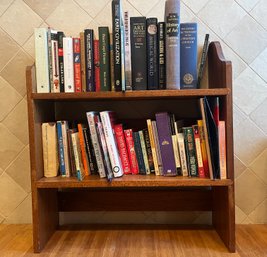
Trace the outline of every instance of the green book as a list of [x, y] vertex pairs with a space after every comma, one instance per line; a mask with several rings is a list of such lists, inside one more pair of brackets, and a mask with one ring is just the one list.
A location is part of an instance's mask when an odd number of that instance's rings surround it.
[[101, 91], [110, 91], [111, 89], [110, 69], [110, 48], [109, 43], [110, 45], [110, 39], [109, 28], [107, 27], [99, 27], [99, 34], [100, 62], [100, 85]]

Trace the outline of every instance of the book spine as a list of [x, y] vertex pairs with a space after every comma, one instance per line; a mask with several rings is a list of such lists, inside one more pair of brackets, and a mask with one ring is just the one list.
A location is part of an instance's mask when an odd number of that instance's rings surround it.
[[67, 132], [67, 137], [69, 153], [70, 165], [71, 175], [73, 176], [77, 176], [76, 171], [76, 167], [74, 154], [72, 142], [71, 134], [77, 132], [73, 130], [75, 129], [68, 129]]
[[146, 18], [144, 17], [131, 17], [130, 19], [131, 41], [131, 52], [132, 74], [132, 84], [133, 90], [146, 90], [147, 88], [147, 68], [146, 45]]
[[193, 128], [191, 127], [184, 127], [183, 129], [185, 144], [185, 149], [187, 157], [187, 161], [189, 174], [191, 176], [198, 176], [198, 168], [197, 164], [196, 151], [194, 139], [194, 135]]
[[82, 92], [81, 77], [81, 59], [80, 42], [80, 38], [73, 38], [73, 43], [74, 67], [74, 82], [75, 92]]
[[149, 133], [147, 128], [146, 128], [142, 130], [144, 131], [143, 132], [145, 144], [147, 155], [149, 167], [150, 172], [155, 172], [153, 159], [152, 150], [150, 142]]
[[127, 129], [129, 130], [124, 130], [125, 139], [128, 153], [131, 169], [131, 173], [134, 174], [138, 174], [139, 172], [138, 163], [136, 154], [134, 146], [133, 133], [131, 129]]
[[209, 34], [206, 34], [205, 36], [204, 45], [202, 51], [201, 59], [199, 67], [198, 75], [197, 88], [200, 88], [201, 86], [201, 81], [203, 77], [205, 65], [207, 57], [208, 48], [209, 44]]
[[[87, 112], [86, 114], [91, 137], [96, 159], [98, 170], [100, 177], [100, 178], [104, 178], [106, 175], [103, 161], [103, 157], [101, 154], [100, 146], [99, 143], [96, 130], [95, 122], [95, 116], [98, 116], [97, 113], [93, 112]], [[97, 117], [96, 117], [97, 120], [99, 118]]]
[[114, 72], [114, 54], [113, 39], [113, 35], [114, 34], [110, 33], [110, 73], [111, 87], [111, 91], [115, 92], [115, 87]]
[[52, 92], [56, 93], [60, 92], [59, 72], [59, 68], [58, 51], [58, 38], [57, 31], [51, 30], [51, 43], [52, 61], [52, 73], [53, 71], [52, 78], [52, 82], [51, 86]]
[[166, 46], [165, 37], [166, 29], [165, 22], [159, 22], [158, 25], [158, 44], [159, 48], [158, 52], [159, 62], [159, 89], [166, 89]]
[[132, 89], [132, 77], [131, 58], [131, 48], [130, 29], [130, 20], [129, 13], [130, 12], [126, 11], [124, 13], [124, 22], [125, 40], [125, 73], [126, 89], [127, 91], [131, 91]]
[[94, 74], [95, 82], [94, 80], [96, 92], [99, 92], [101, 90], [100, 79], [100, 59], [99, 44], [99, 40], [96, 40], [95, 38], [94, 43], [94, 68], [95, 76]]
[[110, 75], [110, 49], [109, 45], [110, 39], [109, 28], [107, 27], [99, 27], [99, 37], [100, 57], [100, 77], [101, 91], [110, 91], [111, 89], [110, 84], [111, 80]]
[[177, 136], [178, 143], [179, 147], [179, 151], [181, 164], [182, 174], [184, 176], [189, 176], [187, 162], [185, 146], [184, 138], [184, 134], [182, 133], [178, 133]]
[[120, 157], [123, 169], [124, 174], [131, 174], [131, 168], [129, 159], [127, 151], [127, 148], [125, 140], [124, 133], [123, 129], [122, 124], [118, 124], [114, 126], [114, 130], [117, 143]]
[[124, 92], [126, 91], [126, 87], [125, 72], [125, 38], [124, 23], [122, 11], [121, 12], [121, 89], [122, 87], [121, 91]]
[[57, 121], [57, 128], [58, 142], [59, 156], [60, 172], [63, 177], [67, 176], [66, 175], [65, 161], [64, 154], [63, 135], [62, 137], [62, 126], [60, 121]]
[[121, 55], [121, 11], [120, 0], [112, 0], [112, 18], [113, 24], [112, 22], [113, 28], [113, 41], [114, 61], [114, 75], [115, 87], [115, 91], [122, 91], [122, 77], [121, 71], [122, 69], [121, 64], [122, 66]]
[[140, 143], [143, 156], [143, 158], [145, 166], [146, 174], [150, 174], [150, 169], [148, 159], [146, 148], [144, 137], [143, 131], [142, 130], [138, 132], [139, 134]]
[[45, 28], [35, 28], [34, 32], [35, 44], [35, 57], [36, 73], [37, 93], [49, 93], [50, 91], [49, 69], [48, 48], [48, 42], [47, 29]]
[[66, 177], [70, 177], [70, 162], [69, 153], [67, 137], [68, 123], [67, 121], [61, 121], [62, 135], [63, 146], [64, 154], [65, 169], [65, 173]]
[[219, 121], [219, 141], [219, 147], [220, 165], [220, 178], [223, 179], [227, 179], [227, 175], [226, 158], [226, 145], [225, 128], [225, 121]]
[[96, 90], [95, 86], [94, 69], [94, 34], [92, 29], [86, 29], [84, 30], [85, 50], [85, 59], [86, 79], [86, 91], [91, 92], [95, 91]]
[[157, 22], [157, 18], [149, 18], [146, 20], [147, 50], [147, 74], [148, 80], [147, 78], [148, 89], [151, 90], [155, 90], [159, 89], [159, 85], [158, 64], [158, 35]]
[[80, 32], [80, 44], [81, 60], [81, 74], [82, 88], [82, 92], [86, 92], [86, 74], [85, 57], [85, 45], [84, 32]]
[[133, 132], [134, 147], [136, 154], [138, 165], [139, 170], [139, 174], [146, 175], [146, 169], [143, 156], [140, 140], [139, 132]]
[[81, 152], [82, 162], [85, 173], [86, 176], [90, 175], [90, 171], [88, 158], [86, 152], [86, 147], [83, 133], [83, 129], [82, 124], [78, 124], [78, 134], [80, 146]]
[[165, 112], [163, 113], [156, 113], [156, 123], [158, 131], [158, 136], [160, 148], [161, 155], [162, 159], [163, 173], [164, 176], [174, 176], [177, 174], [176, 170], [175, 159], [173, 149], [171, 133], [170, 120], [169, 114]]
[[100, 112], [100, 115], [103, 126], [106, 141], [110, 159], [113, 173], [115, 177], [119, 177], [123, 175], [123, 171], [118, 151], [113, 131], [113, 127], [114, 125], [112, 120], [113, 120], [112, 116], [115, 113], [107, 111], [103, 111], [105, 112]]
[[60, 92], [64, 92], [64, 65], [63, 48], [63, 41], [64, 33], [62, 32], [58, 32], [58, 54], [59, 70], [59, 78]]
[[52, 59], [53, 61], [52, 54], [52, 46], [51, 35], [52, 37], [51, 33], [51, 29], [49, 28], [48, 27], [47, 34], [48, 50], [48, 62], [49, 76], [50, 92], [53, 92], [53, 70]]
[[63, 50], [64, 66], [64, 80], [65, 92], [73, 92], [75, 91], [74, 86], [74, 75], [73, 56], [73, 39], [69, 37], [64, 37], [63, 40], [63, 46], [64, 52]]
[[160, 148], [158, 134], [157, 128], [156, 121], [152, 121], [152, 129], [153, 135], [155, 142], [156, 153], [158, 162], [159, 171], [159, 175], [163, 175], [163, 169], [161, 153]]
[[181, 23], [180, 30], [181, 35], [180, 36], [181, 39], [180, 44], [180, 51], [181, 57], [180, 59], [182, 64], [181, 66], [180, 77], [181, 75], [180, 82], [180, 88], [183, 89], [196, 89], [197, 87], [197, 23]]
[[165, 11], [166, 33], [166, 89], [180, 89], [180, 0], [169, 0], [165, 2]]
[[198, 174], [200, 178], [205, 178], [205, 174], [204, 169], [202, 157], [201, 148], [200, 140], [199, 129], [197, 125], [194, 125], [192, 126], [193, 130], [195, 143], [195, 147], [197, 160], [198, 170]]

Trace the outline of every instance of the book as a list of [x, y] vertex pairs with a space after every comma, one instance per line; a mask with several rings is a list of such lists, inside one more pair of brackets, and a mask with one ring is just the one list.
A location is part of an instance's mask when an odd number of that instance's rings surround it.
[[208, 49], [209, 43], [209, 34], [206, 34], [205, 37], [204, 43], [202, 51], [200, 64], [199, 66], [198, 77], [197, 84], [197, 88], [200, 88], [201, 86], [201, 81], [203, 77], [205, 66], [207, 58]]
[[162, 161], [163, 173], [164, 176], [176, 176], [177, 174], [175, 160], [173, 149], [173, 147], [171, 133], [170, 118], [168, 113], [164, 112], [160, 112], [162, 113], [156, 113], [156, 122], [158, 133], [158, 137]]
[[85, 45], [84, 32], [80, 32], [80, 48], [81, 64], [81, 76], [82, 92], [86, 92], [86, 75], [85, 52]]
[[147, 86], [149, 90], [156, 90], [159, 88], [159, 84], [158, 63], [158, 33], [157, 22], [158, 24], [157, 18], [147, 18], [146, 21], [146, 26], [147, 46]]
[[166, 89], [180, 89], [180, 0], [167, 0], [165, 3], [165, 11], [166, 33]]
[[121, 25], [120, 23], [121, 29], [121, 91], [124, 92], [126, 91], [126, 87], [125, 72], [125, 35], [124, 24], [124, 20], [122, 8], [122, 5], [120, 5], [120, 15]]
[[104, 111], [100, 112], [101, 121], [103, 125], [103, 128], [107, 146], [110, 160], [112, 169], [115, 178], [116, 177], [120, 177], [123, 175], [123, 171], [121, 162], [114, 134], [115, 118], [115, 113], [111, 111]]
[[179, 152], [181, 164], [182, 174], [184, 176], [189, 176], [187, 161], [186, 154], [184, 138], [184, 134], [179, 132], [175, 135], [177, 135], [177, 139], [179, 147]]
[[95, 39], [94, 40], [94, 72], [94, 77], [95, 91], [98, 92], [101, 90], [101, 85], [100, 78], [101, 80], [100, 67], [100, 57], [99, 44], [99, 40]]
[[36, 75], [37, 93], [49, 93], [50, 91], [49, 67], [48, 52], [48, 40], [47, 29], [45, 28], [36, 28], [34, 29], [35, 49], [35, 57]]
[[226, 144], [225, 127], [225, 121], [219, 121], [218, 134], [219, 132], [219, 148], [220, 172], [220, 178], [223, 179], [227, 179], [227, 170], [226, 153]]
[[57, 126], [57, 134], [58, 146], [59, 162], [60, 172], [61, 176], [66, 177], [66, 171], [65, 158], [64, 154], [65, 154], [64, 148], [63, 137], [62, 126], [61, 121], [58, 121], [56, 122]]
[[121, 19], [122, 21], [121, 12], [121, 1], [119, 0], [112, 0], [112, 20], [113, 36], [113, 40], [114, 70], [115, 91], [122, 91], [122, 73], [121, 75], [122, 70], [121, 49]]
[[165, 37], [166, 29], [165, 22], [159, 22], [158, 25], [158, 48], [159, 48], [158, 52], [159, 66], [158, 65], [159, 72], [158, 70], [159, 76], [159, 89], [166, 89], [166, 46]]
[[48, 64], [49, 76], [50, 92], [53, 92], [53, 66], [52, 59], [53, 61], [52, 54], [52, 39], [51, 41], [52, 32], [51, 28], [48, 28], [47, 33], [48, 49]]
[[113, 33], [110, 33], [110, 75], [111, 87], [111, 91], [115, 92], [115, 88], [114, 71], [114, 55], [113, 38]]
[[145, 143], [143, 131], [141, 129], [139, 132], [138, 130], [140, 143], [142, 153], [145, 166], [145, 168], [146, 174], [150, 174], [150, 168], [148, 160], [147, 152]]
[[111, 84], [110, 65], [110, 43], [109, 45], [110, 39], [109, 28], [107, 27], [100, 27], [98, 28], [99, 32], [99, 36], [100, 62], [100, 83], [101, 91], [110, 91], [111, 89]]
[[139, 174], [144, 175], [146, 175], [146, 169], [145, 165], [144, 158], [140, 141], [140, 137], [139, 132], [133, 132], [133, 135], [134, 147], [137, 159], [138, 165]]
[[133, 90], [146, 90], [147, 88], [147, 60], [146, 53], [147, 55], [146, 42], [146, 17], [131, 17], [130, 20], [131, 42], [131, 52], [132, 74], [132, 84]]
[[73, 39], [70, 37], [64, 37], [63, 40], [63, 50], [64, 70], [64, 91], [67, 92], [75, 92], [74, 83], [74, 69], [73, 62], [74, 64], [73, 55]]
[[150, 172], [155, 172], [154, 163], [153, 159], [152, 150], [150, 142], [149, 131], [148, 133], [148, 128], [147, 128], [143, 129], [143, 131], [145, 144], [147, 155], [148, 161]]
[[180, 88], [183, 89], [196, 89], [197, 87], [197, 23], [181, 23], [180, 28], [180, 53], [181, 57], [180, 60], [181, 64], [180, 77]]
[[53, 30], [51, 30], [51, 44], [52, 62], [52, 75], [51, 88], [51, 92], [58, 93], [60, 92], [59, 72], [59, 59], [58, 52], [58, 36], [57, 31]]
[[124, 13], [124, 23], [125, 41], [125, 75], [126, 89], [127, 91], [132, 90], [132, 77], [131, 58], [131, 47], [130, 28], [130, 20], [129, 13], [130, 12], [126, 11]]
[[63, 44], [64, 32], [60, 31], [58, 31], [58, 57], [59, 75], [59, 80], [60, 92], [64, 92], [64, 65], [63, 48]]
[[74, 84], [75, 92], [82, 92], [82, 87], [81, 70], [81, 55], [80, 38], [73, 38], [73, 50], [74, 68]]
[[77, 176], [76, 171], [76, 167], [74, 154], [72, 141], [71, 134], [77, 132], [77, 129], [70, 129], [70, 127], [67, 131], [67, 138], [69, 154], [70, 164], [70, 168], [71, 176], [75, 176], [75, 177]]
[[42, 123], [42, 137], [43, 157], [44, 173], [44, 177], [56, 177], [58, 174], [59, 165], [58, 158], [58, 148], [57, 143], [58, 145], [57, 136], [56, 125], [55, 121], [50, 123]]

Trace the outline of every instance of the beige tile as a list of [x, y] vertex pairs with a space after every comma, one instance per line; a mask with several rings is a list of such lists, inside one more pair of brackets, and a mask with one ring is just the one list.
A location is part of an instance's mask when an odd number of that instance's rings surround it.
[[256, 175], [262, 179], [265, 183], [267, 186], [267, 147], [251, 164], [250, 166], [249, 166], [251, 170], [253, 170]]
[[258, 2], [258, 3], [253, 9], [250, 13], [254, 19], [258, 21], [267, 31], [267, 2], [266, 0], [262, 0]]
[[246, 168], [245, 164], [243, 164], [241, 160], [237, 159], [239, 158], [235, 156], [234, 159], [234, 166], [235, 178], [237, 178], [245, 171], [247, 167]]
[[267, 199], [261, 203], [249, 216], [250, 220], [255, 224], [266, 224], [267, 222]]
[[30, 163], [29, 148], [27, 145], [21, 152], [18, 156], [6, 170], [5, 172], [18, 184], [27, 192], [29, 193], [31, 190], [31, 184], [30, 167]]
[[11, 85], [0, 76], [0, 121], [2, 121], [10, 112], [19, 102], [20, 100], [21, 102], [22, 97]]
[[74, 0], [92, 17], [96, 17], [101, 10], [107, 5], [111, 5], [111, 4], [110, 0], [99, 0], [95, 1], [81, 0]]
[[14, 0], [1, 0], [0, 3], [0, 16], [4, 13], [11, 4], [13, 1]]
[[[7, 128], [0, 123], [0, 166], [4, 171], [7, 167], [14, 159], [19, 153], [22, 150], [23, 146], [22, 142], [17, 139]], [[1, 207], [0, 209], [1, 211]]]
[[251, 170], [247, 169], [243, 174], [236, 179], [235, 187], [236, 195], [236, 205], [247, 215], [249, 215], [267, 196], [267, 185], [266, 185], [259, 179], [257, 177]]
[[2, 214], [7, 217], [11, 214], [20, 203], [25, 199], [27, 195], [25, 191], [13, 180], [6, 174], [4, 173], [0, 178], [0, 209]]
[[234, 131], [239, 129], [240, 124], [245, 121], [248, 118], [234, 103], [233, 108], [233, 121]]
[[4, 222], [4, 223], [11, 224], [28, 224], [32, 223], [32, 205], [31, 194], [29, 194], [17, 208], [8, 216]]
[[34, 62], [34, 60], [27, 54], [22, 50], [20, 50], [17, 55], [13, 58], [11, 62], [10, 61], [1, 72], [0, 75], [14, 88], [23, 96], [26, 94], [26, 68], [27, 66], [31, 66]]
[[267, 34], [265, 30], [252, 18], [247, 14], [228, 35], [225, 39], [226, 43], [248, 64], [249, 64], [266, 48], [267, 44]]
[[247, 217], [247, 215], [237, 206], [235, 206], [235, 220], [236, 224], [242, 224], [242, 223]]
[[244, 10], [233, 0], [228, 0], [224, 1], [218, 0], [212, 0], [208, 2], [208, 3], [198, 14], [199, 18], [201, 19], [221, 37], [224, 38], [238, 23], [245, 15], [246, 14]]
[[9, 114], [4, 120], [3, 123], [18, 139], [26, 145], [29, 141], [28, 134], [28, 123], [27, 106], [27, 102], [23, 99], [20, 103], [16, 105], [16, 106]]
[[0, 224], [3, 223], [4, 219], [5, 221], [4, 215], [3, 217], [0, 213]]
[[267, 83], [260, 78], [250, 67], [246, 68], [234, 82], [233, 91], [233, 100], [236, 105], [246, 114], [248, 115], [258, 107], [267, 97]]
[[[161, 0], [159, 1], [158, 1], [156, 5], [152, 7], [152, 9], [147, 13], [147, 17], [154, 17], [158, 18], [158, 21], [164, 21], [164, 15], [165, 5], [165, 1]], [[186, 9], [186, 8], [183, 3], [184, 9]], [[181, 19], [182, 21], [182, 18]]]
[[265, 48], [265, 49], [250, 65], [253, 70], [266, 82], [267, 82], [267, 74], [266, 70], [267, 64], [267, 48]]
[[[153, 6], [157, 4], [158, 0], [154, 1], [150, 1], [136, 0], [128, 0], [129, 3], [139, 12], [144, 16], [146, 16], [153, 7]], [[123, 5], [125, 10], [127, 10], [125, 6]], [[164, 9], [162, 9], [162, 12], [164, 12]], [[159, 0], [162, 1], [164, 0]]]
[[236, 2], [240, 4], [246, 11], [250, 11], [259, 1], [260, 0], [236, 0]]
[[4, 170], [0, 168], [0, 177], [2, 175], [3, 171]]
[[241, 223], [244, 225], [253, 224], [253, 223], [249, 217], [248, 217]]
[[22, 46], [26, 41], [33, 33], [33, 29], [38, 26], [42, 23], [42, 19], [28, 6], [21, 0], [16, 0], [0, 18], [0, 26], [18, 43]]
[[0, 72], [4, 67], [19, 50], [19, 45], [5, 32], [0, 28], [0, 57], [1, 55], [0, 62]]
[[212, 213], [210, 212], [200, 212], [197, 217], [193, 222], [193, 224], [209, 225], [212, 225]]
[[263, 102], [255, 111], [251, 113], [250, 117], [265, 133], [266, 135], [267, 133], [267, 111], [266, 113], [267, 107], [267, 97]]
[[266, 136], [253, 122], [248, 119], [241, 123], [239, 129], [235, 129], [234, 132], [234, 147], [236, 156], [247, 166], [251, 164], [250, 163], [254, 161], [257, 156], [265, 149], [267, 148], [267, 143]]
[[47, 1], [39, 0], [23, 0], [30, 8], [45, 20], [55, 9], [59, 4], [62, 1], [60, 0], [45, 0]]
[[84, 30], [85, 27], [92, 19], [81, 7], [72, 0], [63, 0], [58, 6], [51, 14], [46, 20], [47, 24], [52, 27], [58, 30], [61, 30], [65, 32], [66, 36], [71, 36], [75, 37], [79, 35], [79, 32]]
[[195, 13], [197, 13], [207, 4], [209, 0], [199, 0], [197, 1], [193, 0], [186, 0], [184, 1], [187, 6]]

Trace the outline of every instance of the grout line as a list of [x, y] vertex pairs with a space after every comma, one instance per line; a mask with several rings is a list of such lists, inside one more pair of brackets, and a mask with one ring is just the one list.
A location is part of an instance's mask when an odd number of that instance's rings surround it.
[[16, 0], [13, 0], [8, 6], [5, 10], [0, 17], [2, 17], [7, 11], [10, 7]]

